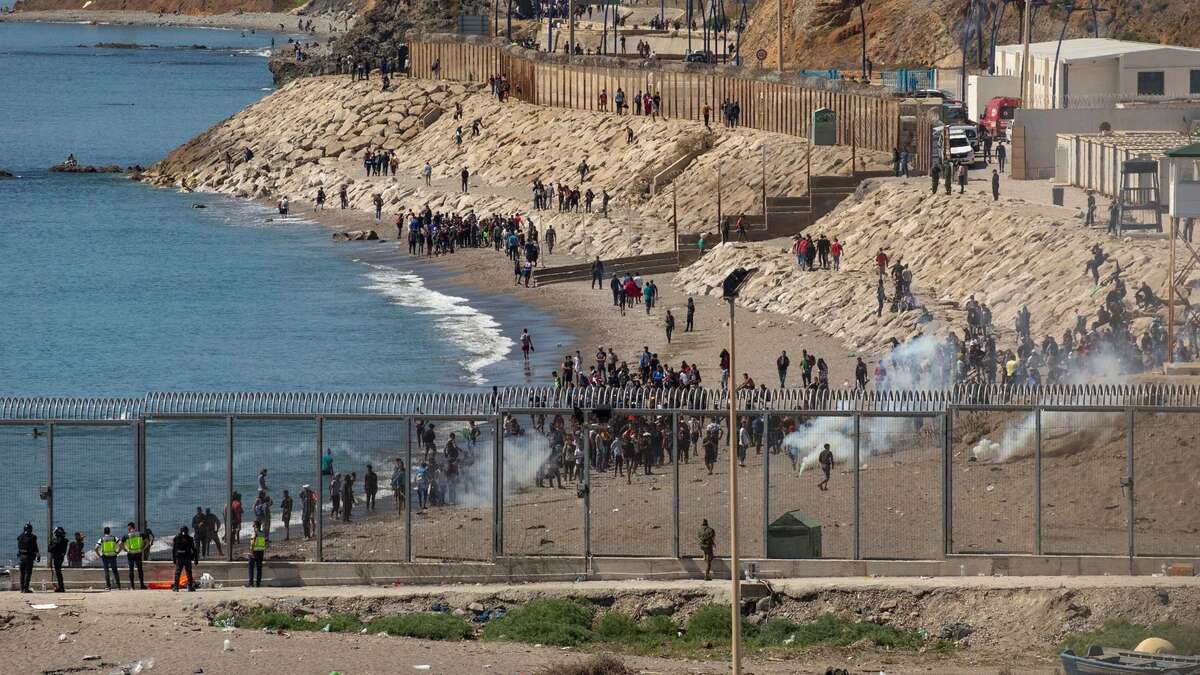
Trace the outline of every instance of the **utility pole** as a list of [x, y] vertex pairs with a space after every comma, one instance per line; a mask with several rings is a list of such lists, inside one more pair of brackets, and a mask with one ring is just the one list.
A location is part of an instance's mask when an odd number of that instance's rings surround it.
[[568, 62], [573, 61], [575, 49], [575, 21], [576, 17], [575, 6], [575, 0], [569, 0], [569, 32], [568, 55]]
[[1175, 315], [1176, 281], [1176, 258], [1177, 218], [1171, 216], [1169, 229], [1170, 235], [1168, 274], [1168, 289], [1167, 310], [1168, 314], [1167, 331], [1167, 363], [1174, 363]]
[[741, 675], [741, 638], [740, 634], [741, 618], [740, 567], [738, 545], [738, 459], [737, 455], [738, 435], [736, 394], [735, 339], [735, 311], [736, 297], [728, 297], [730, 314], [729, 331], [729, 374], [727, 391], [729, 398], [729, 443], [730, 547], [731, 605], [731, 663], [733, 675]]
[[761, 155], [762, 159], [761, 164], [761, 172], [762, 176], [761, 181], [761, 195], [764, 223], [764, 227], [767, 223], [767, 216], [766, 197], [767, 193], [766, 174], [766, 146], [764, 141]]
[[[781, 75], [784, 68], [784, 51], [783, 28], [783, 19], [782, 0], [776, 0], [777, 10], [777, 35], [778, 57], [778, 70]], [[765, 217], [765, 209], [764, 214]]]
[[1022, 107], [1027, 109], [1032, 106], [1032, 102], [1029, 96], [1028, 87], [1030, 80], [1028, 72], [1029, 68], [1030, 32], [1030, 16], [1032, 0], [1024, 0], [1023, 6], [1022, 29], [1022, 44], [1023, 42], [1021, 77], [1020, 82], [1020, 88], [1022, 100]]
[[721, 167], [718, 161], [717, 168], [717, 218], [718, 236], [722, 230], [722, 194]]

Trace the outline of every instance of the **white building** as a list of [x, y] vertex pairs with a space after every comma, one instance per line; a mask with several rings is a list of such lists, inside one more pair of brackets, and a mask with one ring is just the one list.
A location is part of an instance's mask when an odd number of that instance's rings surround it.
[[[1107, 108], [1122, 102], [1200, 99], [1200, 49], [1099, 38], [1063, 40], [1060, 51], [1058, 42], [1030, 43], [1030, 100], [1024, 106], [1030, 108]], [[1022, 69], [1022, 44], [996, 47], [996, 75], [1019, 77]], [[1058, 69], [1055, 78], [1056, 50]]]

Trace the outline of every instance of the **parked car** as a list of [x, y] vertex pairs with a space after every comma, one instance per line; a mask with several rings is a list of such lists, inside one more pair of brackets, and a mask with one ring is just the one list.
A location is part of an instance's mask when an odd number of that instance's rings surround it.
[[688, 54], [684, 57], [685, 62], [694, 63], [717, 63], [717, 58], [713, 52], [706, 50], [697, 50]]
[[956, 164], [967, 164], [969, 167], [975, 164], [975, 150], [966, 134], [959, 131], [951, 131], [948, 133], [949, 159]]
[[978, 153], [980, 149], [980, 141], [978, 131], [975, 125], [971, 124], [951, 124], [949, 128], [949, 133], [953, 134], [958, 133], [964, 134], [970, 142], [973, 150]]

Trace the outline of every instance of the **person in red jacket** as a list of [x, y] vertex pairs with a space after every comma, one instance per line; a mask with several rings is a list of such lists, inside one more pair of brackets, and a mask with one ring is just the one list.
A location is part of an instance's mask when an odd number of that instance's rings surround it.
[[886, 274], [886, 270], [889, 258], [881, 247], [875, 257], [875, 261], [877, 266], [879, 276], [883, 276]]
[[843, 247], [836, 236], [833, 240], [830, 251], [833, 261], [833, 270], [836, 271], [840, 270], [840, 259], [843, 253]]

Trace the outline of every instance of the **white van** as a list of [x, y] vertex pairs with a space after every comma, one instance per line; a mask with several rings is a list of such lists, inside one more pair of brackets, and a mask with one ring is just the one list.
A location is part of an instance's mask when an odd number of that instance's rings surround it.
[[975, 151], [970, 139], [966, 134], [958, 130], [951, 129], [948, 134], [949, 153], [949, 157], [952, 162], [956, 164], [967, 164], [970, 168], [975, 162]]

